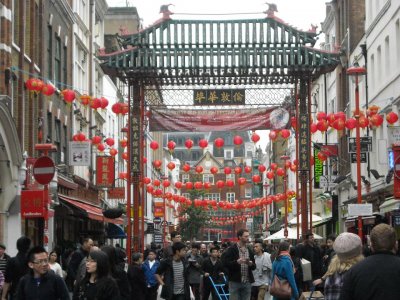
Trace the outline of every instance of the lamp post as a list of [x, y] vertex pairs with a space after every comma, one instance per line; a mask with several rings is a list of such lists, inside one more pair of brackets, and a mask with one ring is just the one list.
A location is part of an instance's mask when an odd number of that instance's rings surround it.
[[[347, 75], [351, 76], [354, 80], [355, 86], [355, 108], [354, 117], [356, 120], [356, 155], [357, 163], [356, 167], [357, 179], [357, 204], [361, 204], [362, 200], [361, 185], [361, 165], [360, 132], [360, 126], [359, 121], [360, 117], [359, 100], [359, 76], [366, 74], [366, 68], [357, 66], [353, 66], [347, 69]], [[363, 240], [362, 224], [362, 220], [361, 216], [358, 216], [358, 231], [359, 237]]]
[[290, 157], [286, 155], [284, 155], [280, 157], [284, 162], [284, 181], [283, 179], [284, 187], [284, 194], [285, 208], [284, 227], [284, 234], [285, 240], [288, 236], [288, 203], [286, 195], [287, 185], [287, 174], [286, 161], [290, 159]]
[[[269, 220], [268, 215], [268, 204], [265, 205], [264, 216], [264, 221], [266, 225], [265, 226], [265, 230], [267, 233], [268, 229], [268, 224]], [[263, 196], [266, 197], [267, 197], [268, 191], [268, 189], [270, 185], [268, 183], [264, 183], [266, 184], [263, 184], [264, 190], [265, 192]]]

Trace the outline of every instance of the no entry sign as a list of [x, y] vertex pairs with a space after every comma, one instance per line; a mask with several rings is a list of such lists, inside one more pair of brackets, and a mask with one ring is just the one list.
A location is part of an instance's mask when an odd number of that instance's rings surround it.
[[55, 165], [53, 161], [50, 157], [46, 156], [41, 156], [43, 157], [38, 158], [34, 164], [33, 169], [33, 175], [36, 181], [40, 184], [45, 185], [50, 183], [54, 176], [55, 172]]

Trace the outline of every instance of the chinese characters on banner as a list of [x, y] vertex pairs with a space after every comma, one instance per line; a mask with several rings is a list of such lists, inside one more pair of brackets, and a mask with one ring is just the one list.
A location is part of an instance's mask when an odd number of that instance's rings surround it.
[[245, 105], [245, 89], [216, 89], [206, 90], [194, 89], [194, 105]]
[[131, 161], [131, 172], [137, 173], [140, 172], [140, 119], [140, 115], [138, 114], [133, 113], [131, 119], [131, 124], [132, 128], [131, 135], [132, 141], [131, 146], [132, 144], [131, 152], [132, 150]]
[[310, 128], [309, 124], [308, 115], [303, 113], [300, 117], [299, 136], [299, 170], [309, 170], [310, 163], [309, 150], [308, 150], [310, 142]]
[[114, 157], [108, 156], [97, 156], [96, 159], [96, 183], [98, 186], [105, 187], [112, 187], [114, 183], [115, 178], [115, 174]]
[[24, 218], [40, 218], [45, 216], [45, 203], [47, 203], [48, 195], [48, 191], [42, 190], [22, 190], [21, 193], [21, 216]]

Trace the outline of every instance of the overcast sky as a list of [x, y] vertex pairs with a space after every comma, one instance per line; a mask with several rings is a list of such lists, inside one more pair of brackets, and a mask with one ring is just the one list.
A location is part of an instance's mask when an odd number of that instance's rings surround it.
[[[260, 17], [264, 16], [263, 12], [268, 8], [265, 2], [271, 2], [276, 4], [278, 8], [277, 16], [286, 22], [300, 29], [306, 30], [310, 29], [310, 24], [318, 24], [318, 32], [321, 28], [320, 23], [324, 21], [325, 15], [325, 9], [327, 0], [272, 0], [268, 1], [256, 0], [194, 0], [107, 0], [109, 6], [125, 6], [127, 5], [136, 7], [140, 16], [143, 20], [144, 27], [150, 25], [160, 17], [159, 10], [161, 5], [170, 3], [174, 5], [170, 7], [171, 11], [177, 13], [171, 18], [180, 19], [215, 19], [219, 18], [230, 19], [247, 19]], [[200, 15], [201, 14], [214, 14], [212, 15]], [[186, 15], [186, 14], [199, 14], [197, 15]], [[179, 13], [184, 13], [185, 15], [180, 15]], [[223, 14], [233, 14], [223, 16]]]

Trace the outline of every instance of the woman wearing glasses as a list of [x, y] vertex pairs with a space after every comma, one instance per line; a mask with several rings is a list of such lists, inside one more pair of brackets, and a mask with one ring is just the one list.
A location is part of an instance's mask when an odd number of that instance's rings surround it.
[[74, 286], [73, 300], [99, 300], [120, 299], [120, 293], [116, 281], [109, 275], [109, 262], [107, 254], [101, 251], [91, 251], [86, 262], [86, 274], [84, 278]]

